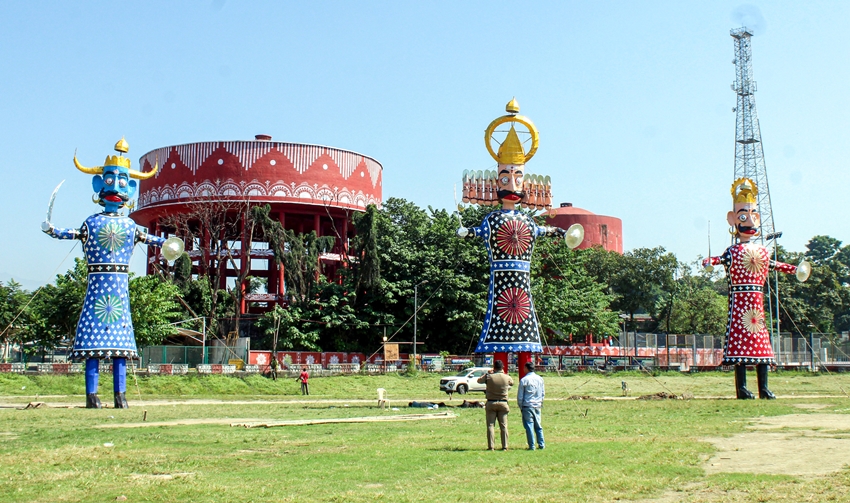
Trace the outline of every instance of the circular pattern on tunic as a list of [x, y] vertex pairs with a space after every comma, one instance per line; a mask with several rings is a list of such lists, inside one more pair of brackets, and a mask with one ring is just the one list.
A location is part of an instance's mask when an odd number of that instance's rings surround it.
[[527, 225], [523, 222], [515, 220], [509, 220], [500, 226], [496, 232], [495, 241], [500, 250], [509, 255], [521, 255], [528, 249], [532, 241], [531, 231]]
[[529, 296], [527, 292], [520, 288], [508, 288], [501, 292], [495, 303], [496, 311], [500, 318], [506, 322], [512, 324], [518, 324], [527, 319], [531, 311], [531, 304]]
[[94, 310], [96, 316], [104, 323], [111, 323], [119, 320], [124, 312], [121, 300], [118, 296], [106, 294], [95, 301]]
[[744, 314], [741, 321], [745, 329], [752, 334], [758, 333], [765, 328], [764, 321], [764, 311], [757, 309], [749, 309]]
[[760, 274], [763, 270], [766, 264], [765, 256], [761, 253], [762, 249], [746, 246], [743, 255], [742, 262], [746, 270], [752, 274]]
[[102, 247], [114, 253], [123, 246], [127, 236], [127, 231], [119, 224], [115, 222], [109, 222], [100, 229], [97, 234], [98, 243]]

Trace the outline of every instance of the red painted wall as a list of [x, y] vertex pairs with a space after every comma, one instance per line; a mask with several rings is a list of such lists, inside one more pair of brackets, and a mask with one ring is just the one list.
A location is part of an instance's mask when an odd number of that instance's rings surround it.
[[598, 215], [586, 210], [569, 205], [551, 209], [546, 216], [547, 224], [565, 229], [576, 223], [580, 224], [584, 227], [585, 235], [584, 242], [577, 248], [584, 249], [599, 246], [609, 251], [613, 251], [623, 254], [623, 235], [621, 219], [614, 217]]

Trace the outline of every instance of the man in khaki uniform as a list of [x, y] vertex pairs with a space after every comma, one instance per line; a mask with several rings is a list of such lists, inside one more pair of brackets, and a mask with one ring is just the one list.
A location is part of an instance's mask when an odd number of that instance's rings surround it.
[[508, 391], [513, 384], [512, 378], [504, 372], [503, 362], [495, 359], [492, 371], [479, 378], [477, 382], [486, 384], [485, 395], [487, 399], [485, 408], [486, 414], [488, 450], [494, 450], [495, 446], [494, 431], [494, 423], [498, 419], [500, 429], [502, 450], [508, 450], [507, 416], [510, 410], [508, 403]]

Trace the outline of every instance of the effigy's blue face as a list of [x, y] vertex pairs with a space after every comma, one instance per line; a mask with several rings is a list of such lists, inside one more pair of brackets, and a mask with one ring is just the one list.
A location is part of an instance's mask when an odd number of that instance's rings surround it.
[[115, 212], [126, 205], [126, 204], [135, 194], [137, 186], [137, 182], [129, 178], [129, 169], [117, 166], [104, 166], [103, 174], [94, 176], [92, 182], [94, 191], [99, 197], [100, 202], [105, 208], [106, 212]]

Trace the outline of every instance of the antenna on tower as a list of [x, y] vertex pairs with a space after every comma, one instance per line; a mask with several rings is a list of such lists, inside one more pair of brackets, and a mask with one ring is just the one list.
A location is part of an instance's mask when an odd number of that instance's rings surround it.
[[758, 191], [757, 202], [761, 217], [760, 232], [755, 240], [767, 246], [775, 246], [774, 243], [765, 242], [766, 237], [774, 234], [774, 226], [771, 202], [759, 124], [754, 94], [758, 88], [753, 78], [751, 42], [752, 31], [742, 27], [729, 32], [734, 40], [735, 53], [736, 77], [731, 89], [737, 94], [736, 115], [735, 162], [733, 180], [748, 178], [754, 182]]

